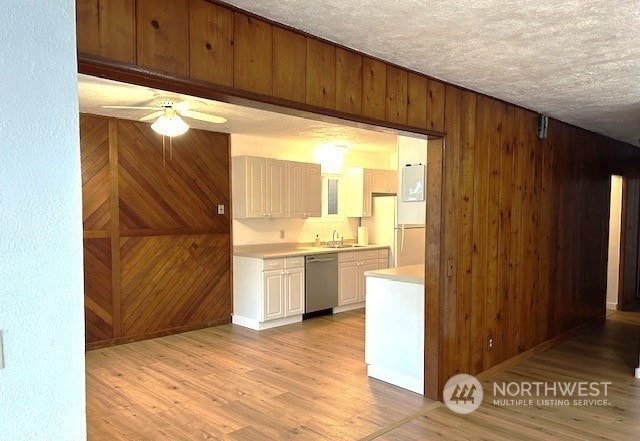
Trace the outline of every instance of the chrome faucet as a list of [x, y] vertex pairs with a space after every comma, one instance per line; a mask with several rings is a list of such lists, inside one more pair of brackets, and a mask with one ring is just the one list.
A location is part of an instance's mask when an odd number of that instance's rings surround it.
[[332, 242], [337, 242], [336, 237], [337, 233], [338, 235], [337, 229], [334, 229], [332, 236]]

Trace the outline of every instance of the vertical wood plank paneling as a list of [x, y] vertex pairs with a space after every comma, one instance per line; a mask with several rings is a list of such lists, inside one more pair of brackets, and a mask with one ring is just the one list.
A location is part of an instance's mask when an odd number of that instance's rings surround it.
[[407, 78], [407, 124], [414, 127], [421, 128], [427, 128], [427, 109], [428, 83], [427, 78], [412, 72], [409, 72]]
[[515, 108], [513, 117], [514, 125], [512, 132], [513, 167], [512, 174], [512, 203], [510, 253], [509, 276], [509, 285], [510, 297], [508, 309], [509, 320], [507, 334], [509, 341], [509, 346], [506, 352], [509, 358], [522, 351], [521, 336], [524, 329], [521, 325], [521, 311], [525, 308], [523, 288], [524, 279], [522, 275], [525, 267], [523, 260], [524, 232], [523, 225], [528, 221], [523, 215], [523, 204], [525, 165], [524, 120], [525, 116], [523, 108]]
[[473, 222], [474, 192], [474, 169], [476, 118], [476, 94], [468, 91], [462, 91], [461, 96], [460, 119], [460, 155], [458, 209], [458, 245], [457, 268], [457, 290], [458, 294], [457, 305], [456, 332], [456, 353], [459, 359], [459, 372], [470, 372], [470, 339], [472, 334], [470, 325], [471, 310], [473, 294], [472, 289]]
[[140, 66], [187, 77], [189, 64], [188, 7], [187, 0], [137, 0], [136, 23], [136, 39], [137, 61]]
[[488, 146], [488, 174], [487, 178], [488, 184], [487, 231], [487, 267], [485, 305], [485, 317], [483, 329], [485, 337], [493, 337], [493, 347], [489, 348], [487, 343], [485, 348], [487, 352], [483, 358], [484, 370], [495, 364], [501, 346], [506, 343], [497, 339], [499, 318], [497, 309], [498, 297], [499, 264], [500, 192], [500, 178], [502, 106], [498, 101], [491, 99], [489, 105], [489, 125], [486, 133]]
[[244, 90], [270, 96], [272, 95], [273, 75], [273, 48], [272, 25], [262, 21], [234, 11], [234, 87]]
[[329, 109], [335, 109], [336, 105], [336, 48], [332, 45], [307, 36], [306, 83], [306, 103], [312, 105]]
[[537, 322], [537, 335], [544, 341], [552, 337], [549, 332], [549, 323], [553, 316], [552, 295], [555, 291], [556, 262], [555, 247], [557, 239], [557, 217], [555, 200], [553, 190], [555, 184], [554, 177], [554, 161], [555, 137], [551, 134], [554, 128], [550, 122], [552, 129], [547, 140], [543, 142], [542, 163], [541, 213], [540, 217], [541, 223], [539, 280], [540, 300], [542, 313]]
[[445, 139], [444, 158], [445, 173], [443, 199], [443, 207], [445, 219], [444, 226], [447, 232], [444, 242], [444, 259], [446, 271], [443, 289], [444, 294], [442, 308], [443, 334], [442, 338], [443, 346], [442, 354], [443, 372], [444, 378], [449, 378], [455, 374], [459, 365], [459, 356], [456, 352], [457, 308], [458, 310], [457, 273], [458, 250], [457, 246], [458, 236], [458, 197], [460, 154], [460, 120], [461, 92], [459, 88], [452, 86], [447, 86], [446, 93], [445, 119], [447, 134]]
[[426, 111], [427, 115], [427, 128], [430, 129], [440, 131], [444, 131], [444, 115], [445, 93], [445, 85], [438, 81], [432, 79], [428, 79], [427, 90], [427, 107]]
[[301, 102], [305, 102], [306, 88], [306, 39], [303, 35], [278, 27], [273, 27], [273, 96], [293, 101]]
[[473, 234], [472, 277], [472, 288], [473, 296], [472, 301], [470, 326], [475, 332], [471, 335], [470, 344], [470, 371], [472, 375], [483, 370], [486, 347], [486, 336], [483, 332], [485, 317], [485, 307], [487, 288], [488, 230], [488, 199], [489, 141], [491, 126], [491, 99], [479, 95], [477, 102], [474, 167]]
[[226, 86], [233, 86], [233, 13], [227, 9], [204, 0], [190, 0], [189, 7], [189, 72], [191, 77], [200, 80]]
[[371, 118], [381, 120], [385, 120], [386, 82], [386, 64], [378, 60], [367, 57], [363, 57], [362, 78], [362, 115]]
[[136, 61], [135, 32], [135, 0], [112, 0], [108, 1], [92, 0], [76, 0], [76, 27], [78, 52], [85, 53], [132, 64]]
[[533, 192], [532, 198], [533, 206], [532, 220], [533, 226], [533, 255], [532, 276], [534, 289], [532, 293], [533, 297], [531, 300], [532, 319], [529, 323], [530, 337], [529, 346], [533, 347], [542, 342], [539, 332], [540, 328], [538, 325], [540, 318], [544, 313], [541, 309], [541, 304], [540, 300], [543, 295], [540, 288], [539, 281], [541, 251], [543, 247], [543, 233], [541, 229], [542, 197], [542, 178], [543, 142], [537, 138], [537, 116], [532, 114], [530, 127], [531, 139], [531, 143], [534, 149], [533, 157], [534, 159], [534, 169]]
[[522, 271], [523, 281], [521, 295], [523, 299], [523, 308], [520, 312], [521, 333], [520, 338], [520, 352], [532, 347], [532, 336], [535, 335], [531, 325], [536, 318], [533, 310], [535, 297], [537, 296], [537, 263], [535, 258], [536, 246], [538, 239], [536, 235], [534, 198], [535, 168], [535, 138], [536, 128], [533, 124], [536, 116], [530, 112], [525, 112], [524, 117], [525, 156], [524, 160], [523, 199], [523, 236], [524, 240], [522, 250]]
[[406, 70], [389, 65], [387, 65], [386, 75], [387, 79], [386, 92], [386, 120], [392, 122], [402, 124], [407, 124], [407, 94], [408, 78]]
[[495, 335], [496, 343], [493, 356], [494, 364], [507, 359], [511, 344], [508, 331], [509, 327], [510, 276], [511, 246], [511, 222], [513, 202], [513, 173], [514, 157], [513, 150], [515, 119], [515, 110], [513, 106], [506, 104], [502, 104], [502, 114], [499, 167], [499, 200], [498, 263], [497, 286], [495, 301]]
[[336, 110], [347, 113], [358, 115], [362, 114], [363, 66], [363, 57], [357, 53], [338, 47], [336, 49]]
[[425, 377], [425, 395], [434, 399], [441, 399], [441, 393], [445, 380], [441, 369], [445, 367], [441, 361], [442, 338], [441, 327], [441, 309], [443, 293], [442, 249], [443, 245], [442, 206], [442, 193], [444, 188], [443, 177], [444, 156], [442, 140], [431, 140], [427, 145], [428, 153], [426, 184], [426, 204], [429, 208], [426, 214], [425, 277], [425, 345], [424, 358], [425, 372], [430, 374]]

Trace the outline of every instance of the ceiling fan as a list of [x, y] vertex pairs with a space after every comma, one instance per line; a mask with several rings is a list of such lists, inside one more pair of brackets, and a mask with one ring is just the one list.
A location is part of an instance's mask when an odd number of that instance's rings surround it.
[[118, 109], [153, 110], [153, 112], [141, 117], [139, 121], [147, 121], [156, 120], [151, 126], [154, 131], [164, 136], [172, 137], [184, 134], [190, 127], [183, 121], [181, 117], [185, 117], [207, 122], [219, 124], [226, 122], [226, 118], [193, 110], [193, 108], [205, 105], [205, 103], [195, 100], [190, 100], [178, 102], [170, 98], [159, 98], [153, 106], [120, 106], [110, 105], [102, 106], [103, 108]]

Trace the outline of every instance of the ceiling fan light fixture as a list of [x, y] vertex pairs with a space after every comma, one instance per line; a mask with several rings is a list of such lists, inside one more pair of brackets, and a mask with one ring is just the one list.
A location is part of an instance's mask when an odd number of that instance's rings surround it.
[[172, 137], [179, 136], [185, 133], [190, 127], [185, 123], [181, 117], [176, 114], [170, 115], [165, 115], [158, 116], [158, 119], [150, 126], [154, 131], [164, 136]]

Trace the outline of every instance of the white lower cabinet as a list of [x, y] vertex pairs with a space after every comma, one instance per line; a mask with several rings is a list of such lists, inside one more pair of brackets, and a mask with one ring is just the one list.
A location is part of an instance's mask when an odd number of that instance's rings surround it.
[[365, 272], [388, 267], [388, 249], [382, 249], [380, 250], [374, 250], [343, 252], [338, 255], [339, 262], [338, 266], [339, 270], [339, 296], [338, 311], [351, 309], [349, 305], [356, 307], [363, 307], [366, 297]]
[[[305, 256], [264, 259], [253, 257], [234, 256], [233, 279], [233, 310], [232, 323], [258, 330], [261, 330], [301, 321], [305, 310]], [[389, 249], [382, 249], [354, 251], [338, 251], [338, 276], [339, 290], [338, 307], [334, 308], [334, 313], [364, 307], [366, 297], [364, 272], [388, 267]]]
[[304, 294], [305, 290], [304, 273], [304, 256], [286, 258], [272, 259], [263, 259], [243, 257], [234, 257], [234, 302], [233, 323], [259, 330], [290, 323], [301, 321], [304, 310]]

